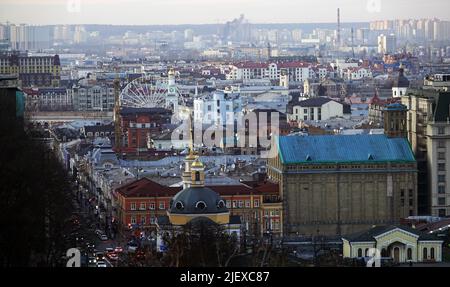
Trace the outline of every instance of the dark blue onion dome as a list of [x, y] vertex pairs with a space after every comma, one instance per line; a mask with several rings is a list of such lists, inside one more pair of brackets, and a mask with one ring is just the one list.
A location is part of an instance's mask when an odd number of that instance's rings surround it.
[[394, 81], [393, 87], [404, 88], [409, 88], [410, 82], [404, 75], [404, 71], [403, 67], [400, 67], [399, 71], [399, 75], [397, 79], [395, 80]]
[[169, 212], [172, 214], [215, 214], [224, 213], [228, 212], [225, 202], [218, 194], [209, 188], [205, 187], [191, 187], [183, 190], [179, 192], [174, 196], [170, 202]]

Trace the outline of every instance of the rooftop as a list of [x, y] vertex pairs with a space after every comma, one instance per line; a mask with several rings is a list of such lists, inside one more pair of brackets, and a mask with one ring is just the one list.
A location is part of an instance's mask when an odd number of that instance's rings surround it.
[[278, 138], [278, 148], [281, 161], [285, 164], [320, 163], [353, 163], [406, 162], [410, 163], [415, 162], [414, 156], [407, 140], [403, 138], [389, 138], [385, 135], [322, 135], [318, 136], [282, 136]]
[[435, 235], [429, 234], [424, 233], [412, 228], [405, 226], [388, 225], [384, 226], [376, 226], [368, 230], [343, 237], [343, 239], [349, 240], [351, 242], [371, 242], [375, 241], [375, 237], [395, 229], [400, 229], [418, 236], [418, 240], [439, 240]]
[[302, 101], [301, 101], [296, 105], [303, 107], [320, 107], [325, 104], [333, 100], [329, 98], [319, 97], [314, 97], [316, 98], [312, 98]]

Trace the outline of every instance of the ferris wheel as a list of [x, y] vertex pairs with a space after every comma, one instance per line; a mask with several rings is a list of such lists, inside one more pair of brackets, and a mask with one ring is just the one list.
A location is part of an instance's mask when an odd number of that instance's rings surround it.
[[132, 81], [125, 86], [120, 95], [120, 106], [124, 107], [139, 108], [155, 108], [159, 107], [164, 108], [168, 108], [171, 103], [167, 100], [171, 98], [178, 98], [179, 92], [175, 85], [172, 85], [168, 79], [160, 76], [150, 75], [146, 75]]

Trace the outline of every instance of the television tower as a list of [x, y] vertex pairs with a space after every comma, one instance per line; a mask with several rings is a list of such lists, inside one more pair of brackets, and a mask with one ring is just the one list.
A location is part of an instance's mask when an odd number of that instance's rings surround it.
[[336, 43], [339, 48], [341, 45], [341, 31], [340, 14], [340, 8], [338, 8], [337, 11], [337, 43]]

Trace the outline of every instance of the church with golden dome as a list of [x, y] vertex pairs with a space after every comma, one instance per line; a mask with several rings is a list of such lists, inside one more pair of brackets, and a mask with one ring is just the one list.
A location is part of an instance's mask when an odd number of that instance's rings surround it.
[[230, 216], [230, 212], [226, 206], [225, 202], [218, 193], [205, 186], [205, 168], [198, 155], [194, 154], [192, 143], [189, 152], [184, 161], [184, 169], [182, 173], [183, 189], [174, 196], [171, 200], [167, 215], [158, 217], [156, 222], [158, 234], [157, 239], [157, 247], [158, 251], [164, 251], [164, 243], [161, 235], [167, 232], [175, 232], [185, 225], [190, 224], [197, 221], [201, 221], [222, 226], [227, 233], [236, 235], [239, 242], [241, 227], [240, 216]]

